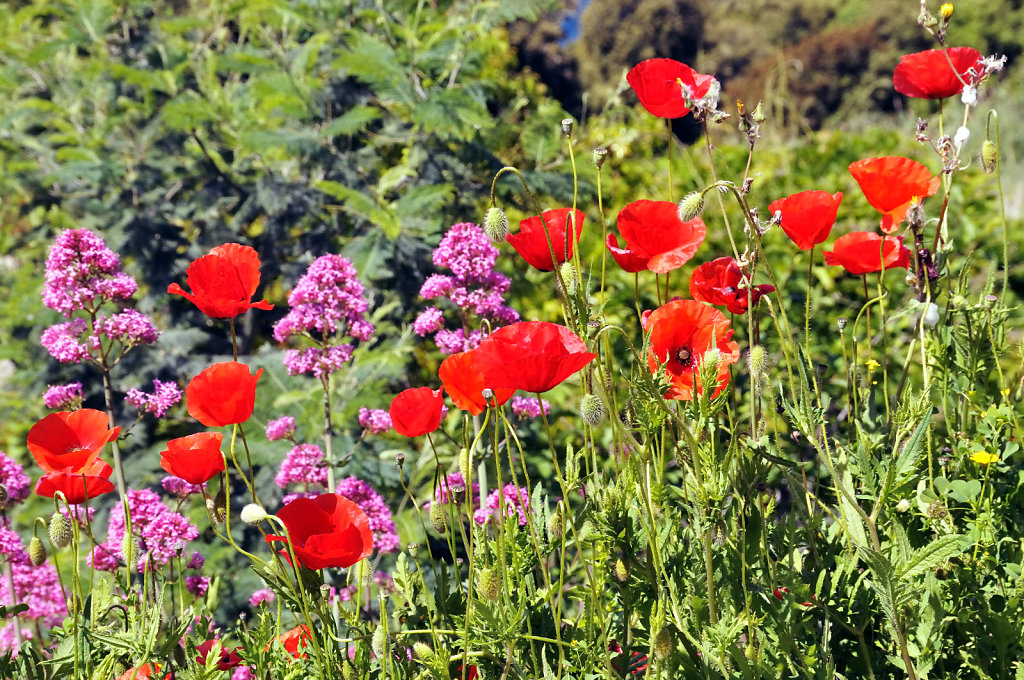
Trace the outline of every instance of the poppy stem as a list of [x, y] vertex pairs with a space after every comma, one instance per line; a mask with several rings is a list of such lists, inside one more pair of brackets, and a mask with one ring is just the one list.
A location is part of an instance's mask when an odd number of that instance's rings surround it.
[[813, 371], [813, 362], [811, 358], [810, 343], [811, 293], [812, 295], [812, 285], [815, 245], [812, 245], [809, 255], [807, 275], [807, 285], [805, 301], [805, 351], [808, 365], [810, 370]]

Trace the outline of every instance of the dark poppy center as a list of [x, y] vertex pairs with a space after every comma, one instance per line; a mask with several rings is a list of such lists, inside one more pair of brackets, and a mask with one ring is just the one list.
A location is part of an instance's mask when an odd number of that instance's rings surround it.
[[682, 347], [676, 350], [675, 356], [676, 360], [684, 367], [688, 367], [692, 362], [692, 351], [686, 347]]

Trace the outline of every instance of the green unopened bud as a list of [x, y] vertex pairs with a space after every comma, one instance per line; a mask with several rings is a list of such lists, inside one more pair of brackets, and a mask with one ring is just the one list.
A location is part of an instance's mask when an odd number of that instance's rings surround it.
[[472, 472], [473, 458], [468, 449], [466, 448], [461, 448], [459, 454], [458, 463], [460, 472], [466, 485], [470, 484], [472, 477]]
[[66, 516], [59, 512], [54, 512], [50, 520], [48, 531], [51, 543], [58, 549], [62, 549], [70, 544], [73, 538], [73, 530], [69, 520]]
[[484, 231], [493, 243], [500, 243], [505, 241], [509, 231], [509, 223], [507, 215], [503, 209], [496, 206], [492, 206], [487, 210], [484, 220]]
[[678, 209], [678, 216], [683, 222], [688, 222], [700, 216], [704, 209], [704, 197], [702, 192], [690, 192], [680, 201]]
[[752, 120], [758, 125], [763, 124], [766, 120], [766, 116], [764, 112], [762, 102], [759, 102], [751, 114]]
[[123, 559], [131, 571], [137, 567], [139, 559], [139, 547], [137, 541], [130, 535], [126, 533], [122, 540], [121, 547]]
[[578, 291], [578, 283], [577, 272], [574, 264], [570, 261], [566, 261], [561, 265], [560, 270], [561, 277], [564, 284], [566, 293], [571, 296], [575, 295]]
[[607, 159], [608, 153], [608, 149], [604, 147], [598, 147], [593, 150], [593, 160], [598, 169], [602, 168], [604, 164]]
[[767, 355], [765, 347], [761, 345], [755, 345], [749, 349], [748, 362], [751, 376], [755, 378], [759, 378], [765, 374], [767, 363]]
[[571, 136], [573, 132], [574, 122], [572, 118], [566, 118], [561, 121], [561, 127], [562, 133], [566, 136]]
[[494, 569], [488, 567], [480, 570], [477, 575], [477, 588], [481, 595], [488, 600], [493, 601], [497, 601], [500, 591], [500, 579], [497, 573]]
[[564, 531], [564, 524], [561, 509], [559, 505], [553, 512], [548, 519], [547, 524], [548, 535], [553, 542], [558, 541], [562, 538]]
[[430, 504], [429, 513], [429, 518], [431, 526], [436, 533], [443, 534], [446, 532], [446, 523], [444, 509], [442, 503], [436, 500]]
[[583, 523], [580, 529], [580, 539], [585, 542], [597, 540], [600, 537], [598, 529], [592, 520], [586, 519]]
[[351, 662], [344, 662], [342, 669], [342, 676], [343, 680], [358, 680], [360, 677], [359, 673], [355, 667]]
[[255, 503], [250, 503], [243, 508], [240, 514], [241, 520], [248, 525], [254, 526], [267, 519], [268, 515], [265, 509], [261, 506]]
[[662, 627], [655, 637], [653, 646], [656, 658], [663, 661], [669, 657], [674, 648], [674, 639], [668, 627]]
[[31, 561], [34, 566], [41, 566], [46, 560], [47, 556], [47, 552], [45, 547], [41, 540], [34, 535], [30, 540], [28, 548], [28, 553]]
[[981, 156], [983, 169], [986, 173], [991, 174], [995, 172], [998, 162], [998, 151], [996, 145], [989, 139], [985, 139], [982, 145]]
[[597, 395], [591, 394], [586, 394], [581, 400], [579, 408], [579, 412], [584, 421], [591, 426], [595, 426], [599, 424], [605, 415], [605, 411], [603, 403]]
[[371, 641], [371, 649], [378, 659], [384, 658], [385, 654], [385, 646], [387, 635], [387, 633], [384, 622], [379, 623], [372, 636]]
[[416, 642], [413, 646], [412, 651], [415, 659], [429, 665], [435, 657], [434, 650], [427, 644], [423, 642]]
[[627, 581], [629, 577], [629, 571], [628, 567], [623, 559], [620, 557], [616, 559], [614, 566], [614, 574], [617, 580], [621, 582]]

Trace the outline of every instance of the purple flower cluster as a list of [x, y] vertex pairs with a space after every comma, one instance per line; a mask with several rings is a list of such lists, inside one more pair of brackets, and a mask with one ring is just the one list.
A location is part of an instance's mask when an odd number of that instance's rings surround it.
[[46, 306], [68, 316], [76, 310], [96, 310], [104, 301], [123, 300], [129, 298], [136, 292], [137, 285], [134, 279], [120, 270], [120, 262], [117, 254], [110, 250], [99, 236], [87, 229], [65, 231], [58, 235], [47, 259], [43, 300]]
[[366, 482], [355, 477], [349, 477], [338, 481], [335, 492], [355, 503], [367, 516], [369, 520], [369, 526], [374, 536], [373, 545], [378, 552], [392, 552], [399, 549], [401, 544], [391, 512], [383, 498]]
[[185, 580], [186, 588], [194, 597], [201, 597], [205, 595], [208, 589], [210, 581], [208, 577], [197, 575], [188, 575]]
[[[18, 615], [27, 622], [21, 625], [21, 639], [31, 639], [34, 634], [34, 626], [28, 625], [27, 620], [37, 620], [49, 627], [59, 624], [66, 615], [67, 611], [64, 597], [56, 570], [48, 561], [37, 568], [32, 564], [19, 536], [5, 525], [0, 525], [0, 551], [10, 566], [13, 585], [13, 594], [10, 590], [7, 579], [0, 579], [0, 604], [9, 605], [23, 602], [29, 606], [28, 610]], [[14, 638], [14, 622], [6, 622], [0, 631], [0, 649], [9, 650], [16, 648], [18, 642]]]
[[202, 485], [198, 485], [192, 484], [183, 479], [176, 476], [168, 475], [161, 480], [161, 487], [169, 494], [181, 498], [194, 494], [201, 494], [203, 489]]
[[[435, 266], [452, 271], [451, 275], [433, 274], [421, 285], [420, 294], [427, 301], [446, 297], [459, 309], [462, 317], [477, 317], [488, 322], [492, 329], [520, 320], [518, 312], [505, 305], [504, 297], [510, 287], [510, 279], [494, 270], [499, 252], [478, 225], [470, 223], [460, 223], [452, 226], [432, 254]], [[421, 338], [436, 332], [434, 340], [441, 352], [447, 355], [475, 348], [486, 335], [478, 330], [466, 333], [465, 329], [446, 330], [441, 309], [431, 306], [420, 314], [414, 323], [414, 330]]]
[[0, 450], [0, 480], [7, 492], [6, 507], [10, 507], [24, 501], [29, 496], [31, 482], [21, 465]]
[[[139, 490], [129, 489], [126, 493], [133, 530], [133, 537], [138, 541], [140, 549], [139, 567], [149, 562], [154, 566], [167, 564], [172, 558], [180, 554], [188, 542], [196, 539], [199, 534], [198, 529], [183, 516], [167, 507], [155, 492], [147, 489]], [[93, 565], [98, 569], [115, 572], [122, 557], [121, 546], [125, 532], [124, 515], [115, 508], [109, 517], [106, 543], [95, 548], [92, 557]]]
[[282, 462], [274, 482], [283, 489], [292, 484], [326, 486], [328, 476], [324, 452], [318, 446], [311, 444], [299, 444], [292, 448]]
[[266, 589], [260, 589], [254, 592], [253, 592], [249, 599], [250, 606], [257, 607], [263, 602], [270, 603], [276, 599], [276, 595], [272, 590]]
[[550, 411], [550, 404], [547, 400], [543, 400], [539, 403], [537, 399], [533, 397], [524, 397], [516, 394], [510, 401], [510, 407], [514, 414], [521, 418], [536, 418], [541, 416], [541, 403], [543, 406], [543, 412], [546, 416]]
[[[450, 474], [443, 480], [441, 480], [435, 492], [435, 501], [444, 504], [448, 504], [453, 496], [456, 502], [461, 503], [464, 501], [464, 495], [467, 489], [465, 480], [463, 476], [460, 472], [455, 472]], [[479, 507], [479, 483], [473, 482], [471, 491], [473, 498], [472, 508]]]
[[[505, 517], [518, 517], [519, 526], [525, 526], [530, 502], [528, 491], [525, 487], [518, 487], [513, 484], [507, 484], [502, 489]], [[474, 513], [474, 520], [478, 524], [484, 525], [498, 513], [500, 502], [499, 490], [495, 489], [488, 495], [481, 508]]]
[[364, 318], [368, 305], [363, 296], [364, 289], [351, 262], [340, 255], [324, 255], [315, 260], [296, 284], [288, 299], [291, 310], [274, 325], [273, 333], [276, 340], [282, 342], [294, 335], [304, 335], [312, 338], [319, 346], [305, 350], [287, 351], [284, 360], [285, 365], [291, 375], [306, 374], [322, 377], [339, 369], [351, 358], [353, 347], [347, 344], [331, 344], [329, 336], [349, 336], [360, 341], [369, 341], [375, 328]]
[[106, 338], [113, 342], [119, 342], [124, 350], [138, 345], [155, 343], [159, 337], [159, 333], [147, 316], [134, 309], [127, 309], [109, 316], [98, 315], [94, 325], [94, 335], [91, 341], [96, 350], [101, 338]]
[[68, 322], [58, 323], [43, 331], [40, 340], [41, 344], [53, 358], [62, 363], [79, 363], [88, 360], [90, 356], [88, 348], [81, 338], [88, 332], [88, 323], [83, 319], [78, 318]]
[[388, 411], [379, 409], [369, 409], [365, 407], [361, 407], [358, 412], [358, 424], [363, 427], [365, 431], [371, 434], [382, 434], [388, 432], [392, 429], [392, 423], [390, 415]]
[[63, 385], [50, 385], [44, 394], [43, 399], [44, 404], [47, 408], [55, 410], [77, 410], [81, 407], [84, 396], [82, 383], [78, 382], [73, 382]]
[[271, 421], [266, 426], [265, 433], [268, 441], [276, 441], [284, 439], [290, 439], [294, 436], [296, 429], [295, 417], [287, 416], [282, 417]]
[[153, 379], [154, 389], [152, 395], [137, 388], [130, 389], [126, 395], [125, 401], [141, 412], [150, 413], [157, 418], [163, 417], [170, 408], [182, 400], [182, 391], [175, 382]]

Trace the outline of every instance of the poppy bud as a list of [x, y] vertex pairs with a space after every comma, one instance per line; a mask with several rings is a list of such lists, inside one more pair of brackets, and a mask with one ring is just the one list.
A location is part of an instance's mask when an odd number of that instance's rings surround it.
[[34, 536], [30, 539], [28, 550], [28, 554], [33, 565], [38, 567], [46, 561], [47, 556], [47, 552], [43, 543], [38, 537]]
[[251, 503], [242, 508], [240, 515], [243, 522], [249, 525], [254, 526], [267, 519], [268, 515], [265, 509], [256, 503]]
[[436, 533], [443, 534], [446, 532], [446, 523], [443, 506], [440, 502], [435, 501], [431, 503], [429, 510], [429, 518], [431, 526]]
[[845, 328], [848, 322], [848, 319], [844, 317], [840, 317], [837, 321], [838, 330], [839, 329], [841, 333]]
[[621, 582], [627, 581], [629, 577], [629, 570], [623, 559], [620, 557], [616, 559], [614, 566], [614, 573], [617, 580]]
[[415, 659], [427, 664], [431, 663], [435, 656], [433, 649], [428, 644], [421, 642], [415, 642], [412, 649], [413, 656]]
[[137, 566], [139, 558], [139, 548], [138, 544], [130, 534], [126, 533], [123, 537], [121, 547], [123, 559], [131, 570]]
[[346, 662], [343, 666], [342, 670], [342, 674], [343, 680], [356, 680], [360, 677], [358, 672], [352, 663]]
[[66, 516], [56, 511], [52, 516], [48, 528], [48, 534], [53, 545], [58, 549], [64, 548], [70, 544], [73, 538], [73, 531], [70, 523]]
[[588, 519], [584, 521], [580, 531], [580, 539], [585, 542], [593, 541], [599, 538], [599, 532], [596, 526], [592, 520]]
[[500, 579], [496, 571], [490, 568], [482, 568], [477, 575], [477, 587], [482, 596], [491, 601], [497, 601], [500, 590]]
[[678, 216], [683, 222], [688, 222], [700, 216], [704, 209], [704, 196], [703, 192], [695, 192], [688, 193], [680, 202], [678, 209]]
[[751, 376], [756, 379], [764, 375], [767, 364], [767, 354], [763, 345], [755, 345], [749, 350], [748, 361]]
[[473, 459], [468, 449], [462, 448], [459, 453], [459, 460], [458, 458], [459, 469], [464, 481], [468, 485], [472, 477], [472, 469]]
[[549, 518], [547, 522], [547, 527], [548, 533], [552, 541], [558, 541], [562, 538], [564, 531], [564, 526], [561, 509], [558, 506]]
[[496, 206], [492, 206], [487, 210], [484, 220], [484, 231], [493, 243], [500, 243], [505, 241], [509, 231], [509, 224], [507, 215], [503, 209]]
[[576, 269], [574, 264], [570, 261], [566, 261], [561, 265], [560, 270], [561, 277], [564, 284], [566, 293], [571, 296], [575, 295], [578, 291], [578, 282]]
[[655, 657], [660, 660], [665, 660], [672, 653], [674, 646], [674, 640], [668, 627], [662, 627], [655, 637], [653, 648], [654, 648]]
[[371, 639], [371, 649], [378, 659], [385, 656], [385, 646], [387, 638], [387, 634], [384, 622], [382, 621], [377, 627], [374, 632]]
[[572, 118], [566, 118], [561, 121], [561, 127], [562, 133], [566, 136], [571, 136], [573, 132], [574, 122]]
[[982, 147], [981, 156], [983, 170], [988, 174], [994, 173], [998, 164], [998, 151], [996, 146], [990, 139], [986, 139], [983, 143]]
[[400, 470], [403, 467], [406, 457], [404, 453], [398, 453], [395, 458], [397, 466]]
[[593, 150], [593, 159], [595, 164], [598, 169], [602, 168], [607, 158], [608, 154], [608, 149], [603, 147], [598, 147]]
[[600, 398], [593, 394], [586, 394], [581, 400], [579, 408], [579, 412], [584, 421], [591, 426], [599, 425], [605, 414], [604, 406]]

